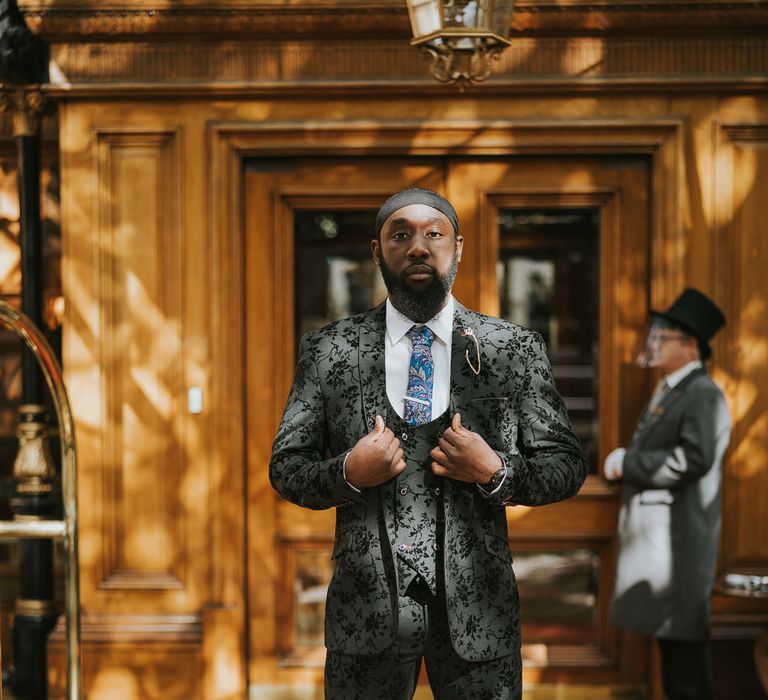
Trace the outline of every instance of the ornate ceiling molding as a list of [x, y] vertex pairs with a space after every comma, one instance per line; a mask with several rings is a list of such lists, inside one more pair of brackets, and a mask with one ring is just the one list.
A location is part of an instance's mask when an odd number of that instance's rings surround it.
[[317, 36], [378, 37], [408, 37], [410, 32], [407, 12], [404, 6], [311, 6], [305, 5], [271, 6], [267, 5], [237, 9], [218, 8], [130, 9], [88, 9], [66, 8], [29, 9], [24, 11], [26, 22], [31, 29], [50, 41], [84, 41], [140, 37], [156, 39], [184, 36], [243, 38], [291, 38]]
[[[49, 41], [72, 42], [141, 37], [147, 39], [187, 36], [230, 38], [295, 38], [306, 37], [383, 38], [408, 37], [410, 33], [405, 1], [388, 0], [380, 3], [343, 3], [330, 4], [308, 3], [288, 5], [266, 4], [235, 7], [212, 3], [210, 7], [105, 7], [93, 2], [94, 7], [76, 6], [47, 6], [31, 2], [24, 3], [23, 13], [29, 27]], [[645, 0], [638, 2], [615, 0], [582, 2], [575, 0], [521, 0], [516, 4], [512, 27], [512, 35], [564, 35], [614, 33], [689, 34], [705, 31], [719, 34], [736, 32], [763, 33], [768, 29], [768, 0], [734, 0], [727, 2]]]
[[[70, 95], [96, 91], [207, 91], [220, 94], [277, 89], [303, 91], [313, 86], [327, 88], [334, 85], [351, 90], [357, 84], [365, 86], [432, 84], [422, 53], [401, 40], [309, 40], [216, 42], [212, 41], [183, 42], [178, 39], [174, 42], [105, 42], [59, 44], [53, 46], [50, 90]], [[502, 55], [488, 85], [504, 81], [520, 90], [563, 88], [581, 90], [610, 85], [615, 89], [702, 90], [715, 84], [727, 92], [765, 90], [768, 79], [768, 48], [762, 36], [726, 37], [708, 38], [688, 37], [622, 38], [521, 37]]]

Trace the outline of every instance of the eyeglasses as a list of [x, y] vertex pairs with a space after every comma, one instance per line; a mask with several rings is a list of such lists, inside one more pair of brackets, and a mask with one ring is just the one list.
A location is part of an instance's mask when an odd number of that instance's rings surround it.
[[656, 345], [660, 345], [665, 343], [669, 341], [678, 340], [686, 340], [690, 337], [683, 334], [663, 333], [659, 333], [650, 338], [649, 339], [649, 344]]

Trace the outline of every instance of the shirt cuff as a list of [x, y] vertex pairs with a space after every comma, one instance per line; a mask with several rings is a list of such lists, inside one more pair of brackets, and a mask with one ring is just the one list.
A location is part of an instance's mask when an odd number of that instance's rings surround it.
[[348, 486], [354, 491], [359, 494], [363, 491], [354, 486], [347, 480], [346, 475], [346, 465], [347, 459], [352, 450], [350, 450], [344, 455], [343, 466], [343, 477]]
[[606, 478], [610, 480], [617, 480], [623, 477], [623, 463], [626, 452], [626, 448], [616, 448], [607, 456], [604, 467], [604, 473]]

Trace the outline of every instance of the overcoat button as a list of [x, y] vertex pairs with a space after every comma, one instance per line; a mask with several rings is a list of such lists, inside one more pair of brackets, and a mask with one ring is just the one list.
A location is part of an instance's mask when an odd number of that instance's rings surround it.
[[439, 495], [441, 490], [440, 491], [440, 487], [435, 487], [434, 489], [434, 493], [435, 495]]
[[399, 545], [398, 546], [398, 550], [402, 552], [406, 551], [407, 547], [405, 544], [401, 544]]
[[402, 432], [401, 439], [404, 443], [405, 442], [408, 440], [408, 434], [404, 432], [403, 434]]

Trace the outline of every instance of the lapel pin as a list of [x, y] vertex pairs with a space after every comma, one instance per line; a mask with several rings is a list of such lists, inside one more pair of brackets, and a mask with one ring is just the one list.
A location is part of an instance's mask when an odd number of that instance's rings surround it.
[[468, 365], [475, 375], [479, 375], [481, 368], [481, 357], [479, 344], [474, 331], [472, 328], [464, 328], [461, 333], [462, 337], [471, 337], [474, 342], [477, 362], [476, 367], [470, 358], [469, 351], [467, 348], [465, 351], [465, 358]]

